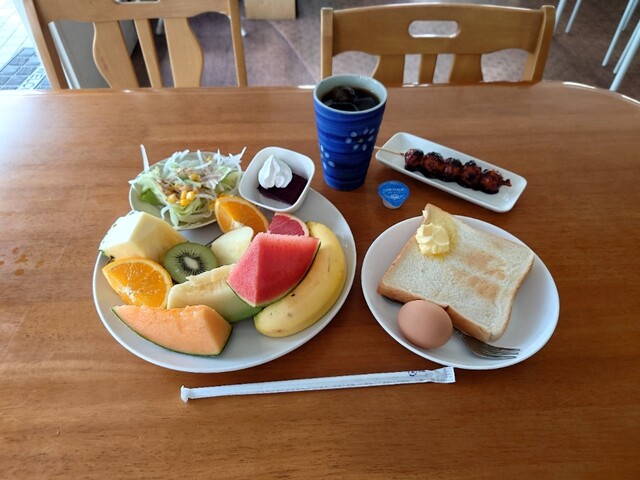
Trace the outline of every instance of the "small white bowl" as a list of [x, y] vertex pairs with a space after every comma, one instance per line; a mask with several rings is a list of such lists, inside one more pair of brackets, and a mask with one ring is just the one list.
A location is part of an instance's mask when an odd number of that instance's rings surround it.
[[[311, 182], [315, 173], [315, 166], [313, 161], [308, 157], [294, 151], [278, 147], [266, 147], [257, 153], [248, 166], [242, 176], [239, 185], [239, 192], [242, 197], [260, 207], [276, 212], [294, 212], [301, 207], [309, 190]], [[293, 205], [288, 205], [282, 202], [266, 197], [259, 192], [258, 187], [258, 174], [263, 165], [270, 155], [274, 155], [279, 160], [284, 162], [291, 168], [292, 172], [297, 174], [307, 179], [307, 182], [300, 196]]]

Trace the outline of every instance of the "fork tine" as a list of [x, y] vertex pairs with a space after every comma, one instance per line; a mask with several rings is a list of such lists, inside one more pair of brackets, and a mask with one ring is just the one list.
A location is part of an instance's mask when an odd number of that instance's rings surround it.
[[[513, 349], [505, 347], [498, 347], [493, 345], [487, 344], [476, 339], [476, 341], [474, 342], [479, 349], [489, 354], [505, 354], [516, 355], [519, 353], [519, 349]], [[469, 340], [473, 342], [470, 338]]]
[[493, 359], [513, 359], [517, 358], [517, 355], [497, 354], [486, 354], [479, 350], [471, 350], [474, 354], [482, 358]]
[[516, 358], [518, 354], [504, 352], [494, 351], [478, 348], [477, 352], [482, 354], [488, 357], [495, 358]]
[[493, 345], [488, 344], [484, 344], [483, 347], [484, 348], [489, 351], [494, 351], [492, 352], [500, 353], [515, 354], [519, 352], [520, 350], [519, 348], [501, 347]]
[[479, 356], [484, 358], [497, 359], [509, 359], [516, 358], [520, 350], [519, 348], [500, 347], [488, 344], [468, 335], [454, 327], [455, 333], [457, 333], [461, 338], [470, 351]]
[[483, 358], [494, 359], [506, 359], [517, 358], [517, 354], [510, 354], [499, 352], [497, 352], [482, 348], [481, 346], [475, 343], [471, 342], [465, 342], [470, 351], [476, 355]]

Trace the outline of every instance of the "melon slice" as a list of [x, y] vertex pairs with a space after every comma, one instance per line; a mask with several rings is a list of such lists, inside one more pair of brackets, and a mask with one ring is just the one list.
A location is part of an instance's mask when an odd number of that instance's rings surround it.
[[138, 334], [148, 340], [164, 348], [181, 353], [200, 356], [217, 356], [223, 351], [231, 335], [232, 327], [226, 320], [210, 307], [202, 305], [170, 309], [166, 309], [143, 306], [121, 305], [112, 308], [113, 313]]
[[283, 297], [297, 285], [304, 277], [313, 262], [320, 245], [319, 239], [312, 237], [305, 236], [258, 233], [229, 276], [227, 282], [237, 295], [248, 304], [254, 307], [263, 307]]
[[[241, 320], [250, 318], [262, 309], [252, 307], [240, 299], [228, 285], [227, 280], [235, 264], [221, 266], [194, 276], [188, 276], [186, 282], [173, 285], [168, 293], [167, 308], [176, 308], [191, 305], [206, 305], [212, 308], [231, 324]], [[230, 233], [237, 231], [233, 229]]]
[[291, 214], [282, 212], [276, 212], [273, 217], [269, 225], [268, 230], [269, 233], [294, 235], [309, 236], [309, 230], [306, 224], [297, 217]]

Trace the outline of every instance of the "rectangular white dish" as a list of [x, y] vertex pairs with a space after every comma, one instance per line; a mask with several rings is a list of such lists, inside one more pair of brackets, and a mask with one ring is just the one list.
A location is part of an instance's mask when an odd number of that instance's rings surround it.
[[[375, 155], [376, 160], [389, 167], [408, 176], [470, 202], [493, 211], [502, 213], [511, 210], [527, 185], [525, 178], [512, 172], [466, 154], [405, 132], [399, 132], [392, 136]], [[418, 148], [425, 153], [436, 152], [440, 154], [445, 158], [453, 157], [464, 163], [471, 160], [484, 169], [493, 169], [501, 173], [504, 178], [510, 180], [512, 187], [502, 186], [497, 194], [489, 194], [464, 187], [454, 182], [447, 182], [432, 178], [428, 178], [418, 172], [413, 172], [406, 170], [404, 156], [393, 152], [403, 153], [412, 148]]]

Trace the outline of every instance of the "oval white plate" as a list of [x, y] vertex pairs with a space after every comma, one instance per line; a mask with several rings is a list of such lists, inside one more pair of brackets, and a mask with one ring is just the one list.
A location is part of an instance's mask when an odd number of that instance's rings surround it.
[[[158, 346], [146, 340], [131, 330], [111, 312], [110, 308], [123, 303], [110, 287], [101, 272], [101, 268], [107, 263], [108, 259], [101, 254], [98, 255], [93, 276], [93, 291], [95, 304], [103, 323], [112, 336], [125, 348], [139, 357], [151, 363], [174, 370], [198, 373], [214, 373], [241, 370], [262, 364], [280, 357], [303, 345], [321, 331], [332, 319], [342, 306], [353, 284], [356, 264], [356, 252], [354, 238], [346, 221], [338, 209], [322, 195], [311, 189], [302, 207], [296, 212], [296, 216], [305, 221], [313, 221], [325, 224], [337, 235], [345, 252], [347, 268], [347, 274], [344, 287], [338, 299], [330, 310], [316, 323], [299, 333], [288, 337], [280, 338], [271, 338], [258, 333], [251, 319], [235, 323], [230, 340], [222, 354], [217, 357], [197, 357], [171, 351]], [[197, 230], [190, 230], [184, 233], [189, 240], [206, 244], [221, 234], [217, 225], [213, 224]]]
[[[516, 359], [493, 360], [481, 358], [471, 354], [459, 338], [453, 335], [445, 345], [436, 349], [424, 349], [416, 346], [406, 340], [398, 328], [397, 315], [400, 305], [385, 298], [377, 293], [377, 285], [386, 271], [408, 240], [415, 232], [423, 220], [421, 216], [402, 221], [383, 232], [372, 244], [364, 257], [361, 274], [364, 297], [371, 311], [378, 322], [396, 341], [417, 355], [441, 364], [464, 369], [483, 370], [502, 368], [521, 362], [532, 356], [545, 345], [555, 330], [559, 315], [559, 297], [555, 283], [548, 269], [536, 254], [530, 271], [519, 290], [514, 303], [509, 324], [504, 334], [495, 345], [517, 347], [522, 350]], [[479, 229], [522, 244], [516, 237], [494, 225], [473, 218], [458, 216], [458, 218]]]
[[390, 151], [403, 153], [412, 148], [419, 148], [425, 153], [434, 151], [439, 153], [445, 158], [451, 157], [459, 159], [463, 164], [471, 160], [484, 169], [494, 169], [498, 171], [507, 179], [511, 181], [512, 187], [502, 186], [497, 194], [488, 194], [463, 187], [454, 182], [446, 182], [436, 179], [426, 177], [418, 172], [412, 172], [405, 169], [404, 156], [380, 150], [376, 154], [376, 159], [380, 162], [397, 171], [436, 188], [490, 210], [502, 213], [511, 210], [527, 185], [525, 178], [510, 171], [453, 149], [407, 133], [399, 132], [394, 135], [384, 144], [382, 148]]

